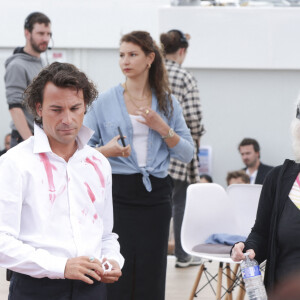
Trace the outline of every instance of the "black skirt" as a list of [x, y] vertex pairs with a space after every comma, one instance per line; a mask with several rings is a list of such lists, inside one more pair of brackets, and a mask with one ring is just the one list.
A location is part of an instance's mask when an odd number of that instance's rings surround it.
[[122, 271], [122, 275], [118, 282], [108, 286], [108, 300], [163, 300], [165, 296], [165, 287], [167, 256], [167, 250], [170, 220], [171, 216], [171, 207], [172, 179], [168, 176], [164, 178], [158, 178], [150, 175], [150, 179], [152, 186], [152, 191], [148, 192], [143, 185], [141, 173], [132, 175], [113, 175], [113, 182], [114, 232], [118, 234], [121, 248], [121, 253], [125, 259], [125, 263]]

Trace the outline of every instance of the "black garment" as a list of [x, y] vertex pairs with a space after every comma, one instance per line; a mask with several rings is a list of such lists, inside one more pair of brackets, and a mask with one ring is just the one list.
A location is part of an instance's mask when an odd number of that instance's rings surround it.
[[78, 280], [60, 279], [38, 278], [34, 278], [29, 276], [14, 272], [10, 282], [9, 295], [8, 300], [107, 300], [106, 285], [103, 283], [96, 281], [91, 285]]
[[[256, 178], [254, 183], [257, 184], [263, 184], [265, 178], [268, 174], [273, 168], [272, 166], [266, 165], [260, 162], [258, 169]], [[247, 170], [247, 167], [242, 169], [245, 171]]]
[[13, 52], [13, 54], [21, 53], [25, 54], [30, 55], [30, 54], [24, 51], [24, 47], [16, 47]]
[[11, 148], [24, 141], [23, 139], [17, 130], [12, 130], [11, 137], [11, 141], [10, 146]]
[[278, 256], [275, 279], [277, 282], [281, 280], [294, 271], [300, 271], [300, 210], [291, 200], [287, 200], [285, 205], [280, 219], [278, 223]]
[[267, 291], [270, 292], [276, 282], [275, 281], [275, 276], [277, 267], [278, 255], [278, 223], [281, 217], [282, 212], [286, 203], [289, 199], [288, 195], [293, 185], [300, 170], [300, 165], [290, 160], [286, 160], [282, 166], [275, 167], [268, 175], [265, 179], [260, 198], [255, 223], [253, 228], [245, 243], [245, 251], [249, 249], [254, 249], [256, 255], [255, 259], [260, 263], [267, 259], [266, 269], [264, 281]]
[[262, 163], [260, 163], [255, 181], [255, 184], [263, 184], [263, 182], [268, 173], [274, 168], [271, 166], [266, 165]]
[[175, 255], [177, 259], [182, 260], [190, 260], [190, 255], [184, 251], [182, 247], [181, 240], [181, 231], [183, 219], [186, 203], [186, 193], [188, 185], [189, 185], [187, 181], [184, 181], [173, 179], [174, 188], [172, 194], [172, 212], [174, 232], [175, 246]]
[[7, 151], [8, 150], [4, 149], [0, 151], [0, 156], [1, 156], [7, 152]]
[[108, 286], [108, 300], [163, 300], [165, 296], [165, 286], [167, 255], [167, 250], [170, 220], [171, 216], [171, 207], [170, 203], [172, 188], [172, 181], [170, 177], [160, 178], [150, 176], [152, 187], [152, 192], [147, 192], [143, 183], [141, 174], [136, 174], [132, 175], [113, 175], [113, 185], [114, 227], [113, 231], [119, 235], [119, 241], [121, 248], [120, 252], [125, 257], [125, 263], [122, 271], [122, 275], [118, 282]]

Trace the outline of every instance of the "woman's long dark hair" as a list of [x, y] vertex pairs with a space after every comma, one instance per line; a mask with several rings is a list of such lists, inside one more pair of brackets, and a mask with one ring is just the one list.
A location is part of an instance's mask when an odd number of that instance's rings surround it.
[[155, 56], [154, 60], [149, 71], [149, 81], [150, 87], [154, 89], [158, 100], [159, 109], [169, 118], [170, 118], [173, 112], [173, 107], [171, 95], [171, 91], [169, 87], [167, 72], [165, 68], [163, 56], [160, 49], [152, 38], [148, 32], [142, 31], [134, 31], [127, 34], [122, 37], [120, 43], [129, 42], [139, 46], [145, 54], [146, 56], [153, 52], [154, 52]]

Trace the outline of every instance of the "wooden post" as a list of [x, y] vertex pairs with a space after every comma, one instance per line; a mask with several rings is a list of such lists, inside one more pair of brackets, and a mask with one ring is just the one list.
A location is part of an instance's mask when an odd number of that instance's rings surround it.
[[226, 263], [226, 267], [227, 283], [227, 292], [225, 298], [225, 300], [232, 300], [232, 293], [234, 280], [232, 278], [231, 274], [230, 263]]
[[221, 296], [222, 280], [223, 264], [223, 262], [220, 262], [219, 265], [218, 276], [217, 285], [216, 298], [217, 300], [221, 300]]
[[243, 300], [245, 296], [245, 289], [244, 282], [242, 279], [241, 281], [238, 294], [237, 296], [237, 300]]
[[201, 265], [197, 274], [196, 279], [193, 286], [192, 291], [190, 295], [190, 296], [189, 300], [193, 300], [195, 296], [197, 288], [199, 284], [202, 274], [204, 270], [204, 263], [202, 264]]

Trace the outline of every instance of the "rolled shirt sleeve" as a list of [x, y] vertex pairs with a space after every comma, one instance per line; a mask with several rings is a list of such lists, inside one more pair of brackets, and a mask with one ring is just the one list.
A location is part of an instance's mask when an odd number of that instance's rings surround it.
[[174, 110], [173, 113], [173, 118], [172, 125], [175, 132], [180, 136], [180, 140], [176, 146], [172, 148], [170, 148], [170, 156], [181, 161], [185, 163], [189, 163], [192, 160], [194, 152], [194, 145], [192, 137], [189, 129], [184, 119], [181, 107], [179, 103], [173, 95], [172, 97]]
[[120, 246], [117, 240], [118, 239], [118, 235], [112, 232], [113, 226], [113, 217], [112, 194], [112, 181], [111, 170], [107, 177], [106, 190], [106, 201], [103, 220], [103, 224], [104, 230], [102, 238], [102, 256], [108, 259], [112, 259], [118, 262], [121, 269], [124, 264], [124, 259], [120, 252]]

